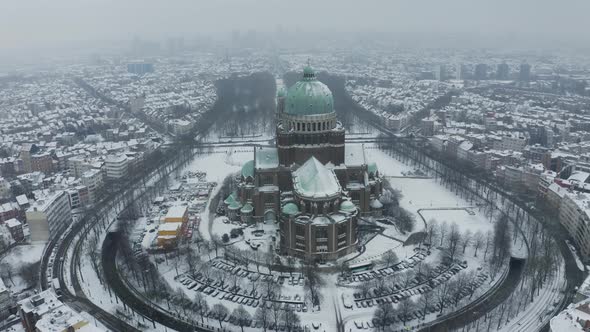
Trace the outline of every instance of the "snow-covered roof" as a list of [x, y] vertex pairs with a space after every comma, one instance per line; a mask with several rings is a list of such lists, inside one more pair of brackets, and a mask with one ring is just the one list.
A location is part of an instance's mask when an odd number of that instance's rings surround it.
[[35, 327], [37, 331], [42, 332], [47, 332], [64, 331], [73, 326], [78, 326], [80, 327], [88, 325], [88, 322], [79, 314], [68, 307], [64, 306], [45, 315], [40, 319], [36, 322]]
[[255, 169], [268, 169], [275, 168], [279, 166], [279, 162], [278, 153], [277, 149], [273, 147], [261, 147], [255, 150]]
[[167, 219], [179, 219], [183, 218], [187, 210], [187, 206], [182, 206], [178, 205], [170, 207], [165, 217]]
[[21, 206], [28, 204], [29, 202], [28, 198], [24, 194], [16, 197], [16, 199], [17, 203]]
[[586, 182], [586, 181], [590, 175], [589, 173], [581, 171], [574, 171], [568, 179], [570, 181], [576, 181], [582, 183]]
[[18, 220], [14, 218], [7, 220], [5, 223], [9, 228], [18, 227], [22, 225], [22, 223]]
[[339, 194], [341, 191], [340, 185], [334, 172], [326, 167], [314, 157], [310, 157], [300, 168], [293, 172], [293, 183], [295, 192], [304, 197], [315, 198], [320, 198], [333, 196]]
[[366, 164], [364, 145], [351, 144], [347, 144], [345, 147], [345, 165], [350, 166], [361, 166]]
[[584, 324], [590, 321], [590, 301], [587, 299], [583, 301], [575, 304], [570, 304], [570, 306], [556, 316], [551, 319], [550, 324], [551, 331], [569, 331], [573, 332], [578, 331], [586, 331]]
[[168, 222], [160, 225], [158, 229], [160, 232], [163, 231], [176, 231], [181, 227], [181, 223], [179, 222]]
[[18, 303], [21, 309], [26, 313], [34, 313], [40, 316], [44, 315], [44, 314], [62, 306], [64, 306], [62, 302], [58, 300], [53, 290], [49, 289], [42, 292], [20, 301]]

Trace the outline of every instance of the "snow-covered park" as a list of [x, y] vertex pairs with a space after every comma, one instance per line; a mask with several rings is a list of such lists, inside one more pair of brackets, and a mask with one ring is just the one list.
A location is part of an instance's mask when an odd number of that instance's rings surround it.
[[[381, 227], [382, 231], [364, 236], [357, 251], [337, 261], [316, 265], [311, 272], [305, 262], [278, 255], [273, 249], [278, 247], [277, 224], [268, 222], [249, 226], [241, 225], [215, 213], [214, 199], [221, 194], [223, 182], [238, 172], [252, 154], [248, 149], [220, 148], [196, 156], [195, 160], [167, 183], [176, 192], [163, 194], [165, 204], [176, 205], [186, 198], [190, 207], [191, 192], [179, 188], [188, 187], [181, 176], [187, 172], [207, 173], [203, 181], [214, 184], [198, 210], [191, 212], [190, 217], [198, 221], [191, 239], [181, 245], [184, 249], [174, 254], [152, 251], [159, 222], [163, 215], [161, 208], [151, 209], [135, 223], [134, 237], [140, 237], [142, 250], [150, 252], [150, 262], [157, 265], [161, 281], [174, 294], [172, 303], [153, 298], [158, 305], [182, 316], [184, 299], [192, 302], [192, 319], [211, 326], [237, 327], [236, 315], [248, 316], [255, 321], [247, 330], [255, 331], [266, 317], [270, 326], [290, 324], [283, 320], [286, 311], [296, 316], [295, 320], [311, 330], [332, 331], [343, 325], [346, 329], [375, 328], [380, 304], [390, 302], [397, 311], [407, 311], [403, 317], [399, 317], [392, 326], [418, 326], [470, 303], [501, 281], [502, 273], [489, 274], [493, 223], [474, 202], [469, 202], [449, 191], [435, 179], [427, 176], [410, 176], [417, 171], [371, 145], [367, 151], [367, 160], [376, 162], [382, 175], [400, 195], [399, 206], [407, 211], [414, 220], [411, 232], [401, 231], [396, 225], [368, 217], [363, 222]], [[314, 289], [320, 293], [320, 305], [312, 305], [310, 293]], [[451, 260], [447, 246], [451, 236], [457, 236]], [[242, 230], [226, 241], [217, 242], [235, 229]], [[283, 316], [272, 319], [273, 310], [281, 310]], [[215, 318], [227, 311], [227, 317], [220, 322]], [[440, 296], [441, 288], [450, 290]], [[423, 240], [412, 242], [417, 235]], [[433, 243], [426, 246], [425, 237]], [[134, 285], [141, 290], [141, 281]]]

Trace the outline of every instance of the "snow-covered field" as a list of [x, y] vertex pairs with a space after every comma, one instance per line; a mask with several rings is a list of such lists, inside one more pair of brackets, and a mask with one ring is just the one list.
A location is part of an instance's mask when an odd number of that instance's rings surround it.
[[[45, 245], [45, 243], [34, 243], [36, 244], [23, 245], [19, 245], [13, 248], [0, 260], [0, 264], [5, 265], [11, 270], [12, 278], [3, 279], [5, 284], [13, 294], [17, 294], [27, 288], [29, 287], [19, 274], [20, 269], [27, 264], [32, 264], [40, 261], [42, 256]], [[3, 276], [7, 275], [5, 271], [1, 271]]]

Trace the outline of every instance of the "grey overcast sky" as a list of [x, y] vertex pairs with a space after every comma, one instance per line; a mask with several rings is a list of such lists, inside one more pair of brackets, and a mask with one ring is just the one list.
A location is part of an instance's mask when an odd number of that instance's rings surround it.
[[590, 20], [590, 0], [335, 0], [160, 0], [0, 0], [0, 46], [7, 49], [57, 45], [83, 41], [106, 40], [124, 40], [137, 36], [155, 39], [179, 36], [190, 37], [198, 34], [207, 35], [228, 36], [232, 30], [274, 31], [279, 24], [287, 29], [299, 28], [306, 31], [343, 32], [380, 32], [399, 34], [494, 36], [507, 35], [525, 40], [535, 40], [548, 48], [555, 42], [565, 41], [583, 44], [589, 42]]

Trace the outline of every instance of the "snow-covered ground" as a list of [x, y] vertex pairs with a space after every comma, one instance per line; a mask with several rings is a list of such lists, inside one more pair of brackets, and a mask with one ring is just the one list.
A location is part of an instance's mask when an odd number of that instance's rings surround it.
[[[436, 180], [425, 177], [408, 178], [402, 176], [416, 171], [377, 149], [367, 149], [367, 160], [377, 162], [380, 172], [386, 176], [394, 188], [399, 189], [403, 196], [399, 204], [414, 215], [416, 219], [415, 231], [422, 231], [425, 226], [420, 213], [428, 221], [433, 219], [437, 222], [456, 222], [462, 232], [468, 229], [472, 231], [491, 229], [492, 224], [470, 204], [442, 186]], [[210, 218], [209, 207], [212, 198], [219, 192], [222, 182], [228, 175], [239, 172], [243, 163], [252, 159], [252, 151], [227, 148], [215, 148], [214, 153], [197, 155], [193, 161], [176, 175], [180, 175], [187, 171], [206, 171], [206, 181], [218, 183], [210, 192], [206, 207], [199, 213], [200, 221], [197, 234], [204, 239], [210, 239], [211, 235], [221, 236], [237, 226], [230, 223], [224, 223], [222, 218]], [[346, 330], [356, 330], [354, 321], [371, 321], [375, 307], [346, 309], [343, 301], [344, 297], [350, 299], [359, 286], [355, 284], [344, 286], [337, 284], [337, 272], [322, 272], [325, 285], [322, 290], [323, 300], [319, 311], [314, 311], [309, 304], [307, 312], [297, 312], [305, 326], [320, 325], [319, 331], [336, 331], [336, 320], [335, 313], [339, 312], [346, 323]], [[348, 263], [353, 264], [380, 260], [383, 253], [393, 249], [400, 260], [406, 260], [415, 255], [416, 245], [402, 246], [409, 234], [401, 234], [392, 226], [387, 226], [384, 235], [378, 235], [368, 242], [362, 254], [354, 253], [348, 256], [353, 259]], [[79, 278], [83, 278], [84, 291], [91, 300], [110, 312], [122, 311], [122, 307], [101, 283], [90, 263], [88, 255], [83, 255]], [[197, 288], [191, 289], [180, 282], [190, 269], [186, 260], [182, 257], [164, 260], [158, 259], [159, 265], [158, 270], [172, 289], [180, 290], [189, 298], [194, 298]], [[276, 225], [261, 225], [265, 233], [261, 236], [256, 235], [253, 228], [244, 228], [244, 235], [230, 240], [231, 248], [246, 252], [255, 253], [248, 243], [261, 243], [257, 253], [261, 255], [268, 250], [271, 236], [276, 232]], [[481, 254], [476, 258], [472, 248], [467, 248], [464, 254], [460, 249], [459, 257], [468, 263], [465, 272], [485, 273], [486, 267], [481, 261]], [[149, 217], [137, 220], [134, 237], [143, 236], [143, 247], [148, 248], [156, 231], [150, 232], [155, 227], [155, 223], [148, 224]], [[282, 288], [282, 296], [291, 300], [306, 299], [302, 278], [297, 285], [285, 282]], [[201, 257], [202, 265], [217, 271], [214, 278], [228, 278], [228, 272], [214, 268], [209, 260], [216, 255], [202, 253]], [[205, 295], [210, 307], [217, 303], [222, 303], [231, 311], [239, 305], [234, 302], [222, 299], [219, 294], [214, 297], [210, 295]], [[434, 266], [440, 264], [440, 255], [438, 250], [433, 249], [433, 253], [424, 258], [424, 263]], [[269, 273], [267, 267], [258, 267], [251, 261], [246, 268], [254, 275], [259, 268], [261, 274]], [[261, 289], [261, 284], [252, 284], [251, 280], [243, 278], [239, 282], [245, 290], [251, 287]], [[484, 283], [474, 296], [473, 301], [494, 283]], [[169, 187], [174, 186], [180, 179], [169, 179]], [[254, 307], [246, 306], [246, 310], [253, 315], [255, 311]], [[429, 314], [426, 321], [436, 318], [436, 314]], [[278, 274], [274, 271], [275, 276], [282, 275], [289, 278], [289, 273]], [[166, 307], [166, 303], [158, 303], [162, 307]], [[210, 321], [210, 325], [216, 325], [216, 321]], [[416, 300], [419, 295], [413, 295], [412, 299]], [[256, 331], [250, 327], [247, 331]], [[154, 255], [152, 261], [157, 261]], [[465, 305], [468, 301], [459, 304]]]
[[[36, 244], [19, 245], [11, 249], [0, 261], [2, 265], [6, 264], [6, 267], [10, 268], [12, 276], [12, 279], [7, 278], [3, 280], [6, 286], [10, 289], [13, 294], [18, 294], [28, 287], [27, 283], [19, 274], [20, 269], [27, 264], [32, 264], [40, 261], [45, 247], [45, 243], [34, 243]], [[7, 275], [3, 270], [1, 275]]]

